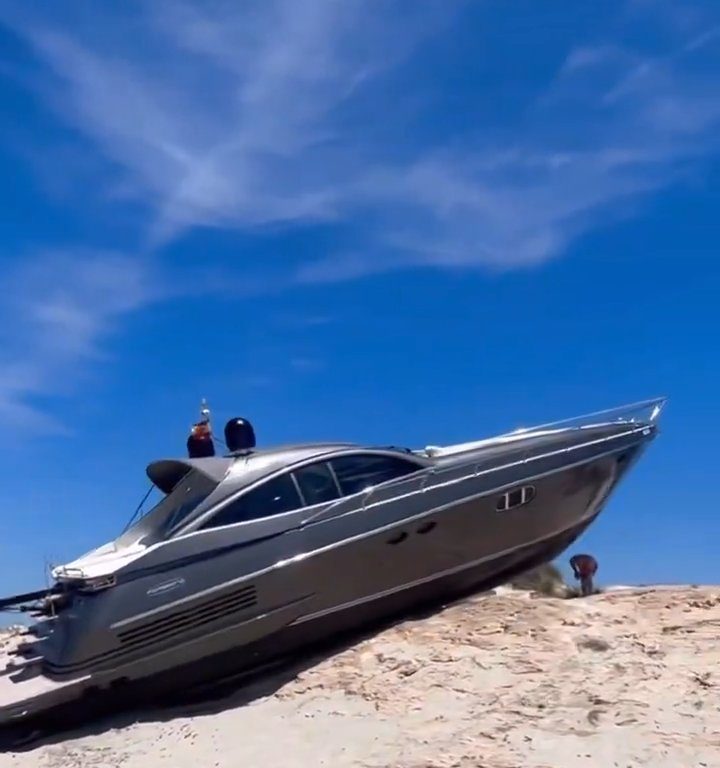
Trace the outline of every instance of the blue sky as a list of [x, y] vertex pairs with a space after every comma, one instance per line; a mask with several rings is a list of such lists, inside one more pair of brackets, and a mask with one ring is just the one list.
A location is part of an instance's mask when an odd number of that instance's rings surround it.
[[0, 1], [0, 161], [2, 292], [0, 299], [0, 418], [7, 446], [0, 470], [2, 486], [0, 584], [5, 593], [40, 583], [44, 560], [66, 560], [115, 535], [145, 490], [144, 465], [155, 457], [181, 453], [201, 396], [209, 397], [217, 424], [238, 413], [252, 418], [263, 444], [316, 438], [419, 445], [468, 439], [663, 394], [671, 396], [660, 437], [579, 546], [597, 553], [604, 582], [717, 581], [718, 514], [714, 480], [720, 363], [713, 349], [719, 327], [720, 11], [715, 2], [475, 0], [264, 0], [260, 2], [17, 2]]

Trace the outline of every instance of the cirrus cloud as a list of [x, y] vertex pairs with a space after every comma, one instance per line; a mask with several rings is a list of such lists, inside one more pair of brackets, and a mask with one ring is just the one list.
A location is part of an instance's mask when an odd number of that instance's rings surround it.
[[[240, 291], [258, 293], [285, 287], [355, 279], [367, 274], [420, 267], [506, 270], [535, 266], [564, 253], [575, 239], [612, 219], [636, 211], [638, 201], [693, 176], [718, 149], [720, 102], [716, 86], [720, 26], [714, 9], [685, 10], [674, 38], [664, 33], [653, 45], [640, 46], [609, 28], [590, 40], [581, 36], [553, 52], [556, 66], [542, 87], [526, 95], [515, 121], [492, 123], [494, 104], [485, 98], [480, 84], [463, 88], [451, 78], [439, 94], [418, 64], [440, 42], [448, 53], [468, 2], [359, 0], [160, 2], [51, 7], [40, 15], [21, 5], [0, 7], [0, 20], [28, 48], [41, 70], [23, 71], [17, 81], [30, 85], [55, 117], [83, 142], [83, 164], [95, 161], [103, 170], [106, 185], [93, 191], [121, 216], [125, 201], [138, 202], [147, 214], [140, 257], [129, 258], [102, 249], [59, 248], [10, 269], [12, 290], [0, 308], [6, 319], [0, 374], [0, 413], [42, 425], [46, 416], [31, 404], [63, 379], [70, 388], [106, 349], [105, 344], [122, 319], [162, 298], [155, 293], [156, 271], [173, 258], [176, 242], [197, 227], [265, 234], [300, 226], [351, 227], [363, 237], [350, 248], [336, 243], [282, 264], [253, 263]], [[203, 255], [204, 266], [221, 291], [235, 292], [238, 265]], [[433, 129], [451, 109], [475, 124]], [[651, 25], [655, 4], [633, 2], [631, 12]], [[73, 172], [61, 153], [63, 179]], [[79, 187], [78, 206], [83, 205], [88, 190]], [[464, 54], [483, 59], [483, 48]]]

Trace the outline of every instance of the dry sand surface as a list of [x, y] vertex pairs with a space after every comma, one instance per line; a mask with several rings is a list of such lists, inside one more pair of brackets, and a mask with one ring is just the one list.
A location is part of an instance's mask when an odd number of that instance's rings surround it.
[[482, 595], [425, 618], [405, 622], [302, 669], [261, 681], [221, 701], [184, 710], [145, 713], [92, 726], [92, 732], [67, 734], [22, 752], [0, 754], [0, 768], [54, 768], [123, 766], [129, 768], [222, 768], [356, 766], [371, 768], [567, 768], [579, 766], [677, 768], [720, 767], [720, 587], [618, 590], [584, 599], [562, 600], [509, 591]]

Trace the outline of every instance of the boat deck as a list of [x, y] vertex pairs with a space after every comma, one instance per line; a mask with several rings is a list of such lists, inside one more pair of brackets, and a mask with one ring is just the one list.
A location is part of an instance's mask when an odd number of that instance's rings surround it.
[[65, 681], [58, 681], [48, 678], [30, 665], [15, 667], [23, 662], [15, 653], [17, 647], [22, 641], [21, 637], [11, 638], [5, 647], [0, 650], [0, 726], [11, 723], [17, 718], [21, 718], [39, 709], [44, 709], [50, 704], [60, 703], [74, 698], [87, 686], [90, 676], [86, 675]]

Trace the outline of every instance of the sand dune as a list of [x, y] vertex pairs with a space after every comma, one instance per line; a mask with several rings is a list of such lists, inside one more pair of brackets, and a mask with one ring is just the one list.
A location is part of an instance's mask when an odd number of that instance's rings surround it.
[[0, 767], [53, 768], [122, 766], [126, 768], [213, 768], [353, 766], [368, 768], [573, 768], [577, 766], [679, 768], [720, 766], [720, 587], [628, 588], [584, 599], [564, 600], [511, 591], [482, 595], [425, 618], [405, 622], [308, 666], [277, 674], [218, 701], [178, 709], [141, 713], [117, 721], [89, 724], [87, 732], [66, 734], [19, 752], [0, 753]]

